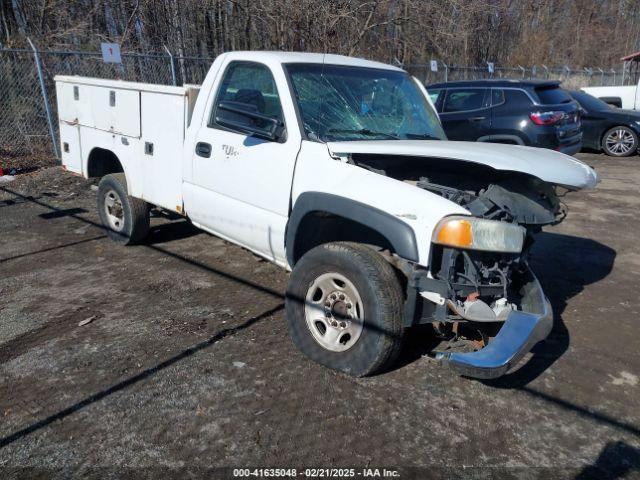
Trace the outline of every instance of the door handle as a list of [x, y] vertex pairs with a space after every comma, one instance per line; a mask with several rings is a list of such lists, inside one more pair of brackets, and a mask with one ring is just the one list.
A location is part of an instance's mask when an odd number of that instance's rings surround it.
[[479, 116], [475, 117], [470, 117], [469, 120], [472, 121], [479, 121], [486, 120], [486, 117], [484, 116]]
[[206, 158], [209, 158], [211, 155], [212, 148], [211, 144], [203, 142], [198, 142], [196, 145], [195, 152], [198, 156]]

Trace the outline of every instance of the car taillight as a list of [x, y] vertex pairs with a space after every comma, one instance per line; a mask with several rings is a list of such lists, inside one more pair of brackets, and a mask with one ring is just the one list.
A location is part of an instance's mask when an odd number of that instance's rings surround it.
[[561, 111], [549, 111], [547, 112], [534, 112], [530, 114], [530, 117], [533, 122], [538, 125], [553, 125], [563, 119], [565, 113]]

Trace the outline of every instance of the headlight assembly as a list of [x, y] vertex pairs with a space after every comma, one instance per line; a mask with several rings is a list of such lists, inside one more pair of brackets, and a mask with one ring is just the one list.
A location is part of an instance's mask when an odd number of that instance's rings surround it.
[[523, 227], [509, 223], [464, 216], [452, 216], [445, 218], [439, 222], [434, 231], [433, 242], [437, 244], [466, 249], [498, 252], [517, 253], [522, 251], [526, 231]]

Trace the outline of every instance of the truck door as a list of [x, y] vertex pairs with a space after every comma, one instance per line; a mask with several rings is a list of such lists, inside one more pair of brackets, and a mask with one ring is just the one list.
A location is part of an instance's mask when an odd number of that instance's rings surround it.
[[[213, 87], [204, 117], [197, 133], [192, 161], [193, 169], [193, 184], [184, 184], [185, 209], [193, 222], [205, 229], [244, 246], [278, 263], [285, 264], [284, 233], [288, 217], [291, 187], [294, 167], [301, 140], [293, 106], [287, 88], [284, 72], [257, 62], [231, 61], [221, 67], [224, 72]], [[221, 102], [231, 102], [284, 122], [285, 128], [283, 135], [276, 141], [265, 140], [216, 123], [216, 110]], [[283, 110], [283, 94], [288, 102]]]
[[448, 90], [445, 98], [440, 116], [446, 134], [449, 140], [475, 141], [479, 138], [488, 134], [491, 122], [490, 99], [489, 89], [483, 88], [457, 88]]

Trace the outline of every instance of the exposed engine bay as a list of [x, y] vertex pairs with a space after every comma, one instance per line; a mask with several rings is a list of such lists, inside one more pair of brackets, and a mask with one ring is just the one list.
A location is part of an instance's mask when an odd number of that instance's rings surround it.
[[360, 154], [352, 154], [351, 162], [379, 174], [409, 183], [463, 206], [475, 217], [506, 222], [524, 227], [526, 235], [522, 252], [515, 254], [489, 252], [454, 248], [433, 244], [429, 279], [423, 278], [426, 288], [436, 292], [425, 297], [433, 306], [420, 312], [421, 322], [504, 322], [511, 311], [522, 309], [520, 292], [528, 271], [527, 260], [534, 234], [540, 231], [542, 226], [559, 223], [567, 215], [556, 191], [556, 187], [524, 173], [499, 171], [483, 165], [446, 159]]
[[412, 184], [441, 196], [466, 208], [475, 216], [495, 220], [513, 222], [534, 230], [544, 225], [557, 223], [563, 219], [565, 214], [554, 188], [550, 185], [534, 177], [522, 173], [497, 171], [489, 167], [468, 162], [456, 161], [444, 159], [425, 159], [418, 157], [353, 154], [350, 160], [357, 165], [383, 175]]

